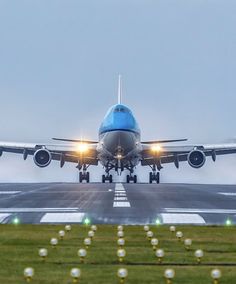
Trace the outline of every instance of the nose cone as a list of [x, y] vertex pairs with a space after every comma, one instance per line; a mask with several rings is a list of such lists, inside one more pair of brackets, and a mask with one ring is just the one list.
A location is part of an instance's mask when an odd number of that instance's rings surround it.
[[140, 131], [138, 125], [132, 113], [129, 108], [123, 105], [119, 104], [114, 106], [108, 111], [108, 112], [105, 117], [99, 130], [99, 134], [102, 134], [111, 131], [121, 130], [125, 131], [129, 131], [137, 133], [141, 132]]

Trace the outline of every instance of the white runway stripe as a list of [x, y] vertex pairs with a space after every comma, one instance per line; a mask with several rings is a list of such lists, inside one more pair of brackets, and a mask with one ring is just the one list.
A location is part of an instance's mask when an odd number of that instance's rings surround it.
[[227, 196], [236, 196], [236, 195], [235, 191], [234, 193], [228, 192], [218, 192], [218, 194], [219, 194]]
[[126, 196], [126, 195], [125, 191], [124, 193], [115, 193], [115, 196]]
[[123, 200], [127, 200], [127, 197], [115, 197], [114, 200], [116, 201], [120, 200], [119, 201]]
[[236, 214], [236, 210], [234, 209], [202, 209], [182, 208], [165, 208], [163, 209], [167, 212], [174, 213], [201, 213], [218, 214]]
[[161, 215], [163, 224], [203, 224], [207, 223], [205, 221], [200, 215], [196, 214], [172, 214], [164, 213], [162, 214]]
[[3, 214], [0, 214], [0, 223], [3, 223], [5, 219], [9, 217], [11, 214], [5, 214], [7, 213]]
[[47, 213], [41, 218], [40, 223], [82, 223], [83, 219], [85, 215], [84, 213]]
[[78, 208], [0, 208], [0, 213], [26, 213], [43, 212], [73, 212], [78, 211]]
[[16, 194], [22, 192], [20, 191], [0, 191], [0, 195], [2, 194], [6, 195], [4, 194]]
[[130, 202], [113, 202], [113, 207], [131, 207], [130, 204]]

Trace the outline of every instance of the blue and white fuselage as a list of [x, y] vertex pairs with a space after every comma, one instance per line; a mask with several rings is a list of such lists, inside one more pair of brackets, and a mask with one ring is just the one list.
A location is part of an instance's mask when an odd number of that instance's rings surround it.
[[122, 104], [116, 104], [109, 109], [100, 127], [99, 132], [99, 142], [97, 150], [100, 161], [103, 166], [107, 168], [124, 171], [122, 170], [126, 169], [132, 169], [139, 163], [140, 159], [141, 144], [140, 143], [140, 129], [136, 120], [130, 109], [126, 106]]

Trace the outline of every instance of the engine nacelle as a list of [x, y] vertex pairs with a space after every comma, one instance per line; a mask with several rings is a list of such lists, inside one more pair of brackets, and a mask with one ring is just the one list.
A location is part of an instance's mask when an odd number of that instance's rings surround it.
[[196, 168], [200, 168], [204, 165], [206, 160], [206, 156], [205, 156], [204, 152], [203, 152], [199, 150], [192, 150], [188, 155], [188, 162], [191, 167]]
[[33, 157], [34, 161], [37, 166], [42, 168], [48, 166], [51, 162], [52, 159], [50, 151], [49, 151], [46, 149], [40, 149], [35, 152]]

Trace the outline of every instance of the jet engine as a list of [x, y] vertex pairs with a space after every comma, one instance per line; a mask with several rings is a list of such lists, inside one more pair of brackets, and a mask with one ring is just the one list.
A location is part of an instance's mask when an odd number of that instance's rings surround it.
[[49, 151], [46, 149], [40, 149], [35, 152], [33, 157], [34, 161], [37, 166], [42, 168], [45, 167], [49, 165], [52, 159], [50, 151]]
[[188, 155], [188, 162], [191, 167], [196, 168], [200, 168], [204, 165], [206, 160], [206, 156], [205, 156], [204, 152], [203, 152], [199, 150], [192, 150]]

